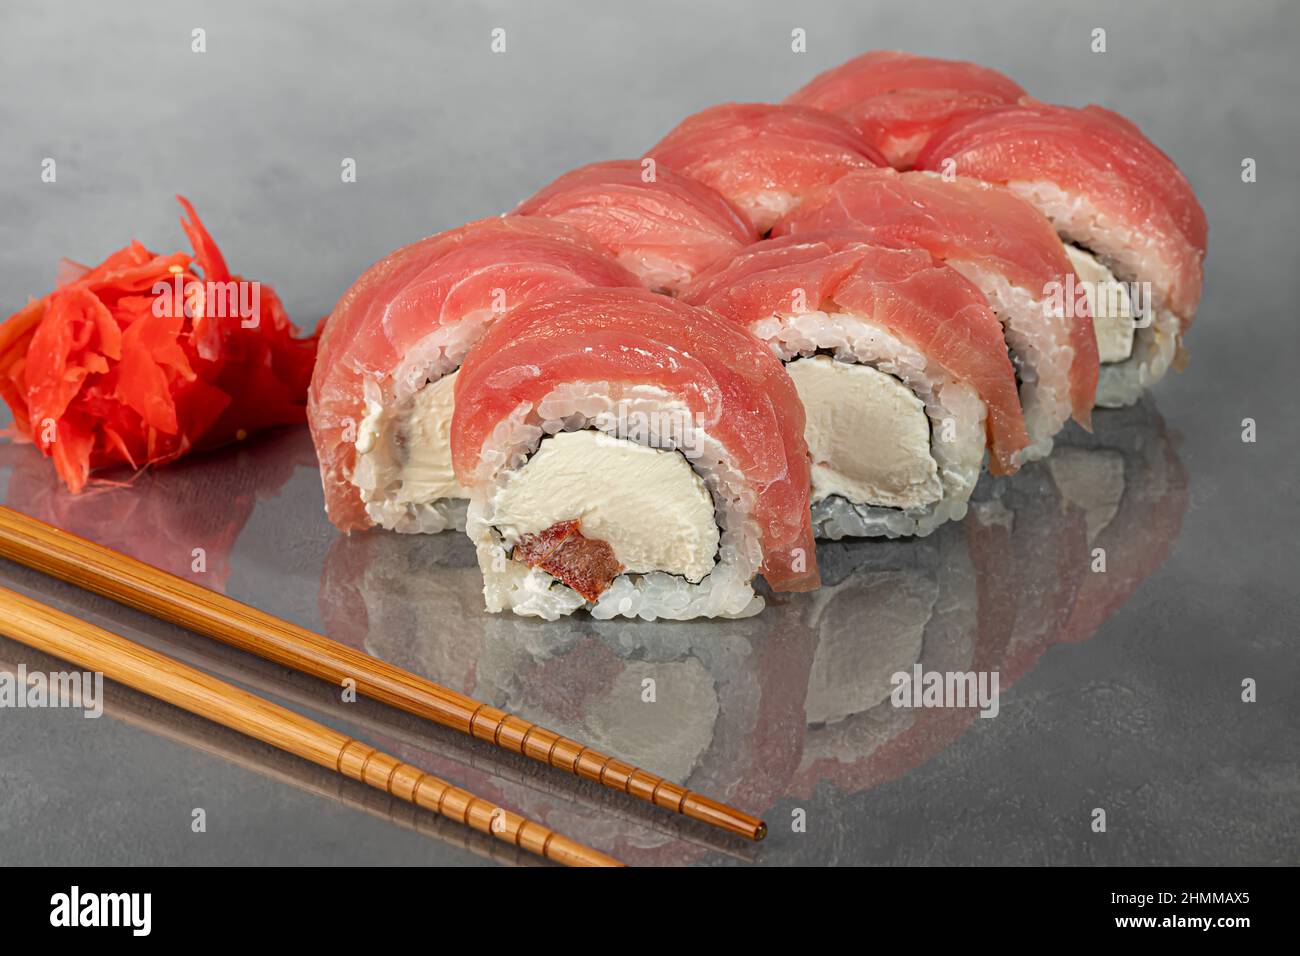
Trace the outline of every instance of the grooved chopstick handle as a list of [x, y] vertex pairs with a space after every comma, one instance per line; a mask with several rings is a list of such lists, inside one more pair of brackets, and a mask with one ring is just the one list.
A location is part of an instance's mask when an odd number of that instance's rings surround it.
[[113, 600], [269, 660], [338, 685], [345, 679], [354, 680], [358, 693], [630, 795], [656, 805], [757, 841], [766, 835], [766, 825], [757, 818], [693, 792], [529, 722], [194, 583], [0, 505], [0, 555]]
[[349, 739], [338, 752], [337, 768], [340, 773], [387, 792], [399, 799], [405, 800], [550, 860], [572, 866], [622, 865], [539, 824], [475, 796], [469, 792], [373, 748]]
[[621, 866], [616, 860], [491, 803], [311, 719], [113, 633], [0, 586], [0, 633], [149, 695], [423, 807], [523, 849], [568, 866]]
[[470, 734], [495, 745], [630, 795], [659, 807], [697, 819], [755, 840], [761, 840], [767, 835], [764, 822], [627, 763], [616, 759], [519, 717], [483, 704], [470, 717]]

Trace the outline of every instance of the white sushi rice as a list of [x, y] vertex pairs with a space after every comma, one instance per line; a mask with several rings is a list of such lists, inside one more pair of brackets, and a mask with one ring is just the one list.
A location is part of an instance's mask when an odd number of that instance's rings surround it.
[[367, 376], [363, 378], [364, 414], [356, 429], [356, 458], [350, 480], [358, 490], [368, 516], [378, 526], [401, 533], [433, 533], [449, 530], [463, 530], [467, 503], [463, 498], [440, 497], [408, 482], [403, 470], [412, 457], [406, 435], [411, 418], [422, 411], [420, 399], [436, 383], [457, 370], [467, 354], [497, 316], [488, 310], [482, 310], [437, 328], [408, 351], [401, 362], [387, 377]]
[[617, 254], [619, 264], [636, 275], [647, 289], [667, 295], [676, 296], [694, 280], [694, 273], [671, 255], [662, 255], [637, 247]]
[[746, 214], [760, 235], [766, 235], [779, 220], [793, 211], [799, 203], [799, 197], [789, 191], [776, 189], [758, 191], [736, 199], [736, 203]]
[[949, 260], [948, 264], [979, 288], [1004, 326], [1004, 335], [1020, 380], [1019, 394], [1030, 444], [1015, 459], [1021, 463], [1045, 458], [1051, 453], [1055, 436], [1071, 416], [1070, 372], [1074, 359], [1074, 350], [1069, 340], [1068, 326], [1061, 322], [1063, 312], [1048, 305], [1047, 290], [1038, 295], [1011, 283], [999, 272], [968, 261]]
[[1069, 194], [1053, 183], [1016, 181], [1006, 184], [1012, 192], [1031, 203], [1047, 217], [1063, 240], [1089, 250], [1121, 281], [1145, 281], [1151, 284], [1152, 300], [1146, 306], [1154, 311], [1154, 318], [1144, 327], [1137, 327], [1132, 354], [1126, 361], [1101, 365], [1096, 404], [1103, 407], [1121, 407], [1134, 404], [1144, 391], [1163, 378], [1172, 364], [1177, 351], [1181, 322], [1166, 306], [1170, 291], [1170, 277], [1166, 274], [1155, 238], [1148, 232], [1128, 228], [1102, 213], [1086, 196]]
[[[559, 385], [534, 405], [524, 401], [497, 425], [483, 446], [473, 482], [465, 529], [475, 546], [483, 577], [486, 608], [491, 612], [506, 611], [553, 620], [585, 607], [593, 617], [683, 620], [702, 617], [742, 618], [758, 613], [764, 605], [751, 584], [763, 561], [760, 529], [753, 517], [757, 494], [720, 443], [669, 392], [650, 386], [588, 380]], [[711, 495], [720, 545], [714, 568], [698, 583], [660, 571], [619, 574], [594, 604], [546, 572], [512, 559], [513, 535], [497, 526], [496, 503], [500, 491], [551, 435], [586, 428], [657, 448], [681, 451]], [[630, 434], [624, 426], [629, 422], [650, 422], [649, 434]]]
[[[925, 506], [909, 508], [884, 507], [833, 495], [813, 503], [813, 528], [819, 538], [839, 539], [843, 537], [927, 535], [944, 522], [964, 518], [969, 497], [979, 477], [985, 449], [986, 406], [971, 386], [958, 380], [882, 326], [854, 313], [817, 311], [776, 315], [753, 324], [750, 329], [785, 362], [829, 350], [837, 360], [868, 365], [901, 380], [923, 403], [930, 422], [931, 448], [942, 486], [942, 498]], [[945, 440], [945, 427], [951, 422], [952, 441]]]

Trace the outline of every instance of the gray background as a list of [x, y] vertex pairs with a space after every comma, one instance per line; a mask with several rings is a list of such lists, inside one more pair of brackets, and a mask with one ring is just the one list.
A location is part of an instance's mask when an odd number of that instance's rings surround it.
[[[1089, 641], [1049, 649], [1003, 702], [1003, 717], [976, 725], [903, 776], [861, 789], [823, 780], [764, 794], [762, 810], [778, 825], [798, 806], [810, 813], [806, 835], [780, 824], [758, 852], [640, 814], [636, 808], [376, 710], [358, 723], [360, 735], [385, 725], [448, 775], [499, 792], [594, 844], [647, 862], [1156, 863], [1297, 862], [1300, 796], [1297, 625], [1297, 260], [1300, 6], [1286, 3], [1042, 3], [751, 2], [349, 3], [5, 3], [0, 10], [0, 303], [6, 313], [49, 290], [60, 255], [92, 263], [133, 236], [161, 252], [183, 247], [173, 193], [189, 196], [236, 270], [274, 284], [298, 324], [312, 326], [365, 266], [394, 247], [443, 228], [501, 211], [568, 168], [597, 159], [638, 155], [684, 115], [717, 101], [778, 99], [820, 71], [868, 48], [892, 48], [979, 61], [1008, 73], [1040, 99], [1105, 105], [1131, 116], [1186, 172], [1209, 214], [1211, 251], [1188, 371], [1160, 385], [1155, 398], [1189, 479], [1185, 519], [1170, 556]], [[122, 716], [89, 722], [68, 711], [0, 711], [0, 863], [464, 863], [516, 859], [445, 827], [418, 839], [364, 792], [115, 688]], [[311, 626], [321, 626], [321, 574], [335, 536], [323, 518], [308, 444], [295, 432], [179, 470], [157, 487], [219, 511], [259, 498], [230, 553], [226, 591]], [[206, 647], [205, 643], [5, 564], [0, 579], [339, 722], [329, 689]], [[162, 531], [138, 517], [109, 530], [77, 503], [13, 498], [13, 474], [34, 474], [30, 449], [8, 449], [0, 465], [14, 503], [146, 555]], [[449, 655], [475, 611], [451, 606], [410, 626], [406, 665], [452, 682], [466, 671], [419, 658], [428, 626]], [[451, 556], [413, 551], [384, 560], [464, 567], [466, 555], [450, 544]], [[13, 643], [0, 640], [0, 664], [55, 665]], [[624, 653], [629, 660], [672, 658], [655, 637]], [[1110, 833], [1090, 834], [1087, 811], [1111, 807]], [[287, 455], [297, 470], [264, 482], [259, 469]], [[1260, 680], [1259, 704], [1239, 703], [1239, 681]], [[190, 834], [189, 810], [208, 809], [209, 833]], [[489, 53], [489, 30], [508, 30], [508, 53]], [[789, 52], [791, 28], [807, 29], [808, 53]], [[190, 28], [207, 29], [207, 53], [190, 53]], [[1090, 53], [1090, 30], [1108, 30], [1108, 53]], [[58, 184], [40, 183], [40, 161], [57, 159]], [[1239, 441], [1244, 416], [1259, 421], [1257, 444]], [[358, 183], [340, 183], [342, 158], [357, 159]], [[1258, 183], [1241, 183], [1240, 162], [1258, 160]]]

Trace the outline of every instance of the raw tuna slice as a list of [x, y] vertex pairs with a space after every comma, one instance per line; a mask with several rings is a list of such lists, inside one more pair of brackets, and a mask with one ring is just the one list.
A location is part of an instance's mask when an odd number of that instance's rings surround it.
[[[477, 543], [490, 609], [554, 617], [583, 604], [548, 605], [547, 588], [509, 556], [513, 541], [502, 543], [491, 510], [504, 483], [516, 492], [531, 466], [568, 433], [597, 431], [595, 454], [633, 440], [642, 459], [651, 463], [658, 451], [680, 451], [714, 500], [707, 519], [719, 513], [722, 536], [713, 570], [699, 583], [645, 569], [637, 582], [618, 581], [592, 611], [595, 616], [741, 616], [753, 598], [748, 579], [758, 569], [775, 590], [806, 590], [818, 584], [809, 511], [809, 470], [802, 408], [793, 384], [769, 349], [736, 325], [709, 312], [643, 290], [587, 289], [533, 301], [497, 322], [467, 358], [457, 380], [451, 447], [457, 476], [472, 493], [467, 530]], [[598, 469], [575, 469], [549, 477], [541, 500], [580, 497], [607, 477]], [[673, 516], [593, 515], [584, 502], [580, 513], [555, 516], [557, 520], [579, 519], [584, 536], [594, 521], [628, 518], [648, 537], [669, 535]], [[742, 588], [739, 601], [713, 607], [701, 590], [731, 580], [729, 596]], [[636, 563], [627, 541], [619, 541], [615, 556], [623, 566]], [[641, 496], [651, 478], [640, 476], [624, 491]], [[638, 552], [650, 551], [657, 541], [633, 542]], [[627, 423], [640, 420], [654, 423], [639, 432]]]
[[732, 262], [703, 276], [685, 297], [688, 302], [705, 305], [756, 333], [764, 331], [758, 324], [792, 311], [791, 304], [797, 296], [806, 312], [848, 312], [894, 334], [963, 381], [971, 384], [988, 409], [988, 444], [998, 473], [1014, 471], [1013, 458], [1028, 442], [1014, 376], [999, 321], [991, 312], [982, 293], [970, 282], [922, 249], [883, 246], [871, 242], [869, 233], [845, 230], [770, 240], [745, 251]]
[[925, 57], [894, 51], [871, 51], [819, 75], [785, 101], [841, 114], [898, 169], [908, 170], [932, 134], [949, 121], [978, 113], [993, 106], [1015, 103], [1026, 92], [1012, 80], [997, 71], [970, 63]]
[[792, 209], [810, 188], [830, 184], [849, 171], [888, 165], [882, 155], [868, 144], [848, 122], [831, 113], [800, 106], [753, 103], [717, 105], [687, 118], [645, 154], [660, 166], [679, 172], [715, 189], [745, 213], [761, 234], [767, 232], [779, 217]]
[[754, 225], [717, 191], [691, 178], [644, 161], [628, 160], [596, 163], [566, 173], [513, 210], [518, 216], [543, 217], [579, 228], [608, 249], [650, 289], [672, 294], [687, 286], [697, 273], [758, 239]]
[[1096, 231], [1138, 233], [1130, 239], [1143, 247], [1133, 251], [1148, 265], [1143, 274], [1159, 281], [1167, 301], [1186, 326], [1191, 323], [1200, 295], [1207, 234], [1206, 215], [1180, 169], [1128, 119], [1097, 106], [1076, 109], [1024, 100], [1020, 105], [998, 109], [947, 127], [928, 146], [918, 161], [922, 168], [937, 169], [944, 159], [952, 159], [959, 174], [999, 184], [1015, 184], [1014, 191], [1035, 202], [1056, 221], [1050, 202], [1034, 195], [1036, 183], [1049, 185], [1066, 194], [1063, 199], [1087, 206]]
[[1081, 109], [1047, 105], [1026, 98], [1018, 105], [997, 109], [953, 123], [938, 133], [918, 159], [918, 166], [929, 169], [954, 169], [958, 174], [1004, 185], [1039, 208], [1050, 219], [1078, 262], [1080, 278], [1108, 288], [1123, 287], [1120, 307], [1094, 308], [1105, 363], [1097, 399], [1101, 405], [1129, 405], [1172, 366], [1183, 335], [1191, 324], [1200, 299], [1207, 238], [1207, 219], [1187, 180], [1174, 163], [1125, 118], [1094, 105]]
[[800, 207], [774, 227], [773, 236], [851, 227], [862, 230], [878, 241], [920, 247], [955, 268], [982, 290], [1006, 328], [1006, 337], [1022, 381], [1021, 400], [1032, 445], [1025, 453], [1027, 459], [1041, 458], [1050, 452], [1053, 437], [1070, 415], [1087, 427], [1098, 377], [1097, 345], [1087, 301], [1067, 298], [1067, 291], [1074, 288], [1074, 271], [1052, 226], [1033, 206], [1004, 189], [961, 177], [949, 181], [937, 174], [883, 169], [852, 173], [807, 198]]
[[[334, 525], [347, 532], [377, 523], [354, 480], [358, 437], [369, 403], [397, 409], [427, 386], [454, 372], [464, 356], [491, 323], [533, 297], [591, 285], [635, 285], [637, 280], [587, 237], [571, 227], [541, 219], [499, 218], [478, 221], [425, 239], [395, 251], [366, 271], [340, 299], [326, 322], [309, 394], [309, 420], [321, 465], [327, 512]], [[412, 511], [437, 502], [404, 502]], [[397, 530], [429, 530], [428, 525]]]

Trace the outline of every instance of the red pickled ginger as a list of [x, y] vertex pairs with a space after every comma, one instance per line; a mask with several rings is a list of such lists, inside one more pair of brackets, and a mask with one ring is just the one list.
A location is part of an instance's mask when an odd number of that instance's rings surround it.
[[260, 430], [305, 420], [306, 392], [315, 358], [316, 336], [301, 338], [271, 287], [230, 274], [222, 254], [186, 199], [178, 198], [188, 218], [180, 220], [194, 253], [155, 254], [134, 240], [93, 268], [61, 262], [58, 288], [14, 313], [0, 327], [0, 395], [12, 410], [16, 440], [30, 440], [53, 461], [60, 479], [74, 493], [83, 488], [94, 470], [121, 464], [136, 468], [166, 464], [187, 453], [242, 439]]

